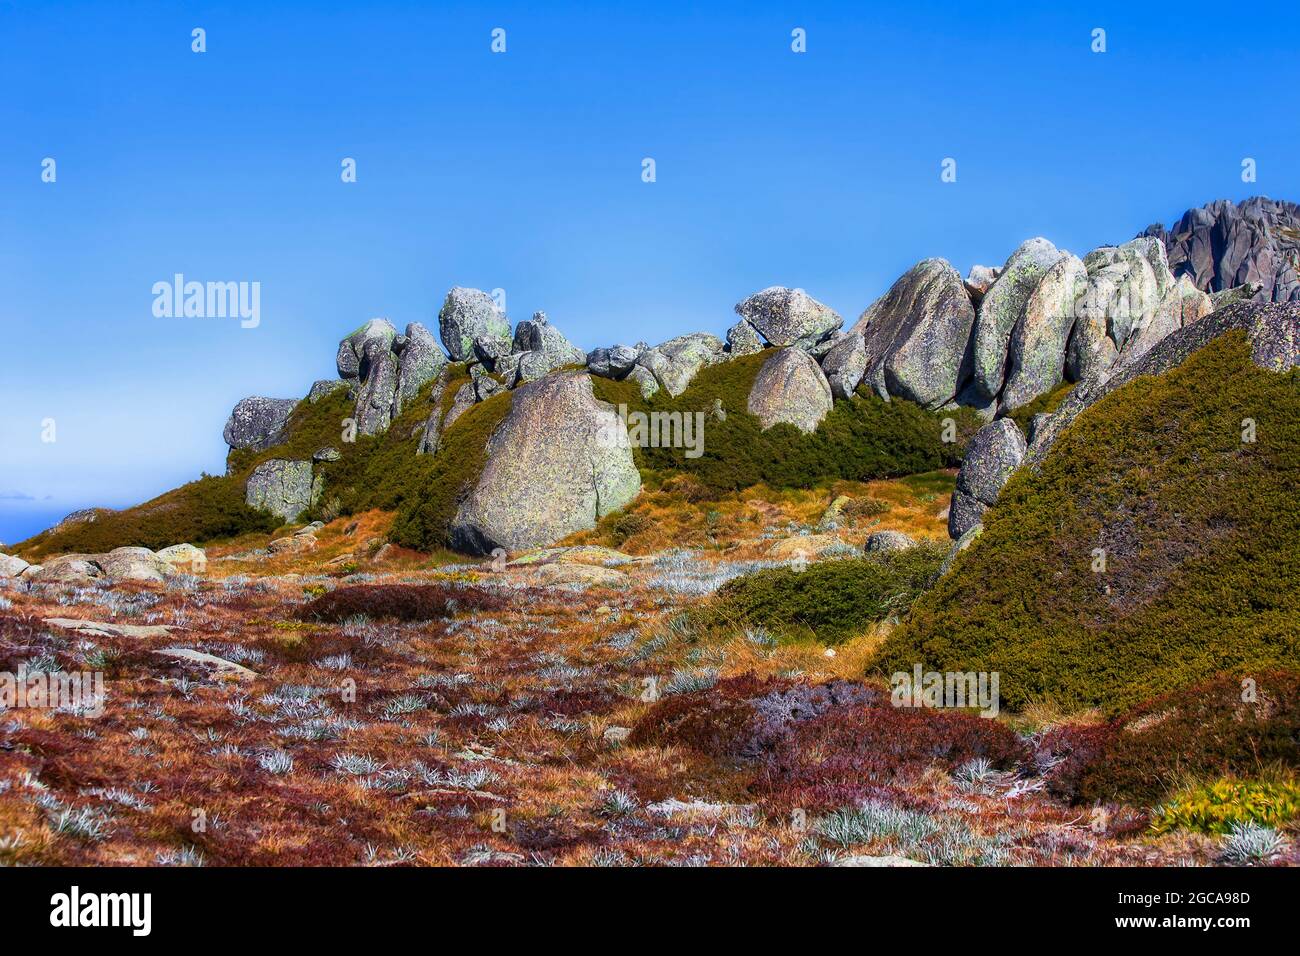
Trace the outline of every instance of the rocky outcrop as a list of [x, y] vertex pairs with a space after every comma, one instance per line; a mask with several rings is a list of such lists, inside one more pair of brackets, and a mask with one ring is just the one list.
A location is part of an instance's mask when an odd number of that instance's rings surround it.
[[973, 335], [973, 376], [968, 404], [983, 408], [994, 403], [1001, 391], [1005, 378], [1010, 341], [1013, 331], [1024, 315], [1027, 303], [1048, 271], [1064, 255], [1047, 239], [1036, 238], [1024, 242], [1007, 261], [997, 279], [985, 294], [976, 317]]
[[954, 399], [965, 370], [964, 361], [976, 314], [960, 275], [943, 259], [926, 259], [907, 271], [885, 294], [864, 312], [848, 335], [858, 334], [864, 341], [865, 381], [881, 398], [900, 397], [931, 408], [938, 408]]
[[950, 537], [958, 539], [980, 521], [985, 510], [995, 503], [1002, 488], [1025, 457], [1027, 442], [1013, 419], [1003, 418], [982, 427], [971, 440], [959, 472], [950, 508], [948, 529]]
[[1261, 367], [1280, 373], [1300, 365], [1300, 303], [1272, 304], [1241, 302], [1212, 313], [1166, 337], [1132, 362], [1118, 364], [1107, 372], [1099, 373], [1079, 382], [1046, 421], [1035, 429], [1034, 440], [1025, 457], [1031, 465], [1041, 461], [1056, 440], [1081, 412], [1111, 392], [1142, 375], [1158, 375], [1181, 364], [1189, 356], [1220, 335], [1233, 330], [1244, 331], [1250, 344], [1252, 360]]
[[361, 435], [375, 435], [386, 431], [392, 420], [398, 381], [398, 359], [389, 345], [377, 339], [372, 339], [366, 343], [361, 362], [362, 384], [357, 396], [355, 411], [357, 430]]
[[1283, 302], [1300, 301], [1300, 204], [1253, 197], [1238, 205], [1226, 200], [1218, 200], [1196, 209], [1189, 210], [1168, 230], [1158, 224], [1150, 227], [1142, 234], [1160, 240], [1166, 249], [1169, 264], [1175, 276], [1187, 275], [1198, 289], [1207, 292], [1219, 292], [1249, 283], [1258, 287], [1258, 295], [1263, 301]]
[[644, 348], [621, 345], [616, 345], [610, 348], [598, 348], [587, 354], [586, 361], [588, 369], [592, 374], [611, 379], [622, 379], [631, 372]]
[[485, 554], [497, 547], [520, 550], [549, 544], [572, 533], [592, 528], [600, 518], [627, 505], [639, 492], [640, 484], [625, 426], [612, 407], [595, 399], [589, 376], [579, 372], [561, 372], [519, 387], [513, 394], [511, 411], [489, 440], [486, 466], [471, 492], [461, 504], [451, 527], [452, 542], [460, 549]]
[[549, 321], [545, 312], [536, 311], [531, 320], [521, 321], [516, 327], [512, 351], [516, 353], [541, 353], [551, 369], [574, 364], [585, 364], [586, 354], [574, 345], [554, 326]]
[[766, 288], [752, 295], [735, 306], [735, 311], [745, 320], [771, 345], [779, 347], [794, 347], [811, 352], [827, 341], [842, 325], [842, 318], [833, 310], [809, 296], [802, 290], [775, 286]]
[[659, 387], [674, 397], [682, 393], [701, 369], [726, 359], [722, 341], [716, 336], [706, 333], [693, 333], [672, 339], [642, 353], [637, 357], [637, 365], [645, 369], [653, 375]]
[[227, 445], [234, 449], [264, 450], [277, 444], [282, 438], [285, 426], [298, 401], [290, 399], [277, 399], [253, 396], [242, 399], [235, 406], [223, 430], [223, 437]]
[[1023, 313], [1013, 328], [1009, 344], [1006, 378], [999, 400], [999, 409], [1004, 412], [1014, 409], [1055, 388], [1063, 379], [1067, 345], [1075, 320], [1075, 302], [1087, 287], [1087, 274], [1083, 262], [1066, 252], [1049, 268], [1025, 303]]
[[429, 382], [436, 378], [447, 364], [447, 359], [431, 332], [420, 323], [409, 323], [402, 338], [403, 342], [398, 362], [396, 387], [392, 404], [392, 418], [399, 416], [406, 405], [416, 398], [422, 388]]
[[245, 491], [245, 500], [250, 507], [270, 512], [280, 517], [287, 522], [295, 520], [314, 503], [320, 489], [318, 484], [312, 481], [312, 462], [281, 459], [271, 459], [257, 466], [249, 476]]
[[780, 423], [789, 423], [805, 433], [811, 433], [830, 411], [833, 403], [830, 387], [817, 362], [797, 347], [788, 347], [778, 351], [764, 363], [754, 381], [748, 399], [747, 410], [759, 419], [764, 430]]
[[340, 378], [345, 379], [365, 378], [363, 366], [367, 345], [372, 342], [380, 342], [384, 349], [390, 349], [397, 336], [396, 330], [387, 319], [377, 318], [371, 320], [340, 341], [336, 356], [336, 366]]
[[443, 345], [453, 361], [461, 362], [478, 361], [491, 361], [511, 352], [512, 339], [508, 320], [497, 308], [492, 298], [486, 293], [476, 289], [454, 287], [448, 293], [439, 314], [439, 333]]
[[30, 567], [29, 563], [18, 557], [0, 553], [0, 578], [17, 578]]

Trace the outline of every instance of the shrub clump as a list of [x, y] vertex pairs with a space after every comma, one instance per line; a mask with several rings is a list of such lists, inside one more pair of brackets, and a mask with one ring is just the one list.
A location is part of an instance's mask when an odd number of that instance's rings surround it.
[[872, 623], [903, 615], [935, 577], [947, 549], [926, 543], [905, 550], [858, 558], [811, 563], [802, 569], [774, 568], [737, 578], [720, 588], [711, 604], [696, 614], [696, 622], [703, 627], [762, 627], [791, 639], [810, 636], [821, 643], [837, 644], [865, 631]]
[[1148, 698], [1230, 671], [1245, 674], [1300, 664], [1300, 513], [1295, 496], [1300, 483], [1300, 369], [1278, 374], [1253, 365], [1243, 333], [1222, 335], [1165, 375], [1137, 378], [1084, 411], [1036, 470], [1023, 467], [1002, 490], [998, 504], [985, 515], [983, 533], [936, 585], [916, 602], [909, 619], [887, 639], [873, 665], [886, 675], [921, 662], [928, 671], [999, 671], [1003, 704], [1012, 711], [1042, 699], [1066, 711], [1095, 707], [1114, 715]]
[[1213, 783], [1194, 788], [1179, 794], [1158, 810], [1152, 821], [1152, 829], [1159, 834], [1178, 828], [1214, 834], [1225, 834], [1249, 823], [1278, 829], [1300, 815], [1300, 784], [1293, 779], [1279, 780], [1249, 780], [1221, 779]]
[[298, 609], [294, 614], [299, 620], [339, 623], [357, 616], [373, 619], [388, 618], [406, 621], [425, 621], [449, 617], [461, 611], [499, 611], [509, 603], [503, 595], [481, 588], [452, 586], [443, 584], [415, 585], [395, 584], [391, 585], [361, 585], [342, 587], [321, 596]]
[[794, 807], [838, 807], [877, 797], [921, 775], [933, 765], [950, 771], [980, 757], [997, 769], [1012, 769], [1029, 760], [1029, 747], [1005, 724], [969, 713], [950, 710], [894, 707], [885, 702], [834, 710], [799, 726], [775, 748], [774, 753], [758, 777], [754, 788], [775, 804]]

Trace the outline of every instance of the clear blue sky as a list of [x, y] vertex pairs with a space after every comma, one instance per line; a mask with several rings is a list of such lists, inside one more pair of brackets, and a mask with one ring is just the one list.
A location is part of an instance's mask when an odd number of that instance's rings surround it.
[[[581, 347], [727, 328], [738, 299], [772, 283], [803, 287], [851, 320], [912, 263], [927, 256], [999, 265], [1022, 239], [1041, 234], [1080, 254], [1212, 199], [1262, 194], [1300, 200], [1300, 126], [1295, 117], [1300, 16], [1294, 3], [1204, 4], [966, 4], [924, 10], [916, 3], [541, 4], [537, 3], [0, 3], [0, 317], [5, 365], [0, 381], [0, 541], [14, 542], [76, 507], [129, 505], [224, 464], [221, 426], [242, 395], [302, 396], [313, 379], [331, 376], [337, 339], [372, 316], [430, 324], [450, 285], [506, 289], [512, 320], [542, 308]], [[233, 319], [154, 318], [151, 286], [179, 272], [192, 279], [261, 282], [261, 326], [245, 330]], [[1240, 181], [1242, 157], [1258, 160], [1258, 184]], [[357, 159], [358, 183], [340, 182], [342, 158]], [[1090, 52], [1092, 28], [1107, 29], [1107, 53]], [[192, 28], [207, 29], [207, 53], [191, 53]], [[944, 157], [957, 159], [957, 183], [939, 181]], [[807, 54], [790, 51], [793, 28], [807, 29]], [[641, 182], [642, 158], [657, 160], [657, 183]], [[489, 51], [494, 27], [506, 29], [507, 53]], [[43, 158], [57, 160], [57, 183], [41, 183]], [[43, 419], [56, 420], [57, 441], [41, 442]]]

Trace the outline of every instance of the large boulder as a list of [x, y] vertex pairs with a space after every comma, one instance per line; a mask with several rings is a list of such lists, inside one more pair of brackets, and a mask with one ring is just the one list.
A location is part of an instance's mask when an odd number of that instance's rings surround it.
[[865, 310], [849, 334], [860, 334], [864, 342], [866, 383], [882, 398], [900, 397], [933, 409], [953, 401], [966, 368], [964, 362], [976, 314], [961, 277], [944, 259], [925, 259], [899, 278], [883, 296]]
[[1048, 271], [1064, 254], [1043, 237], [1026, 240], [1008, 259], [997, 279], [984, 295], [975, 320], [973, 335], [973, 378], [967, 403], [985, 407], [992, 403], [1000, 393], [1004, 382], [1011, 335], [1024, 315], [1027, 303]]
[[1013, 329], [1009, 344], [1006, 380], [1000, 398], [1000, 408], [1004, 411], [1018, 408], [1054, 388], [1063, 380], [1067, 344], [1075, 321], [1075, 303], [1088, 285], [1088, 276], [1083, 262], [1073, 255], [1065, 254], [1046, 272], [1025, 304], [1023, 316]]
[[692, 333], [672, 339], [642, 353], [637, 357], [637, 365], [652, 373], [661, 388], [674, 397], [681, 394], [701, 369], [725, 360], [724, 345], [718, 337], [707, 333]]
[[427, 383], [435, 379], [447, 364], [447, 359], [432, 333], [420, 323], [411, 323], [406, 326], [403, 345], [398, 363], [396, 388], [393, 399], [392, 414], [394, 418], [400, 415], [404, 406], [413, 400]]
[[312, 480], [312, 462], [281, 459], [271, 459], [257, 466], [247, 479], [245, 501], [250, 507], [273, 513], [288, 523], [296, 519], [313, 504], [320, 491], [320, 485]]
[[856, 329], [852, 329], [838, 337], [821, 361], [821, 367], [830, 387], [834, 398], [847, 399], [853, 395], [864, 378], [867, 362], [866, 345], [862, 334]]
[[439, 332], [444, 347], [454, 361], [463, 362], [478, 360], [490, 361], [510, 353], [512, 340], [508, 319], [498, 310], [494, 301], [488, 294], [476, 289], [454, 287], [448, 293], [439, 314]]
[[149, 549], [141, 547], [119, 547], [107, 554], [94, 556], [95, 563], [98, 564], [105, 576], [119, 580], [163, 582], [165, 577], [174, 573], [174, 567]]
[[598, 348], [587, 354], [586, 361], [588, 369], [592, 374], [611, 379], [622, 379], [630, 373], [643, 349], [620, 344], [609, 348]]
[[1034, 440], [1026, 455], [1026, 461], [1035, 466], [1044, 458], [1056, 440], [1081, 412], [1114, 390], [1143, 375], [1159, 375], [1181, 364], [1189, 356], [1220, 335], [1236, 330], [1244, 331], [1250, 344], [1252, 360], [1262, 368], [1281, 373], [1300, 365], [1300, 303], [1274, 304], [1240, 302], [1212, 313], [1162, 339], [1133, 361], [1118, 364], [1107, 371], [1099, 372], [1077, 383], [1046, 422], [1035, 428]]
[[356, 400], [355, 416], [358, 433], [365, 435], [373, 435], [385, 432], [391, 422], [398, 383], [398, 360], [390, 346], [377, 339], [372, 339], [366, 343], [360, 366], [363, 381]]
[[351, 389], [355, 385], [352, 381], [344, 379], [325, 379], [315, 381], [309, 391], [307, 398], [310, 403], [314, 404], [338, 392]]
[[272, 447], [281, 441], [284, 429], [292, 412], [299, 402], [292, 399], [277, 399], [254, 396], [242, 399], [235, 406], [223, 430], [223, 439], [233, 449], [263, 450]]
[[640, 480], [624, 424], [612, 407], [595, 399], [589, 376], [581, 372], [562, 372], [516, 388], [510, 412], [488, 441], [486, 466], [474, 487], [461, 504], [450, 530], [455, 547], [474, 553], [486, 553], [498, 547], [521, 550], [547, 545], [577, 531], [592, 529], [600, 518], [627, 505], [639, 492]]
[[789, 423], [805, 433], [811, 433], [832, 409], [833, 401], [829, 384], [816, 361], [797, 347], [787, 347], [779, 350], [763, 364], [752, 386], [747, 405], [749, 413], [758, 417], [764, 430], [780, 423]]
[[17, 578], [30, 566], [29, 563], [18, 557], [0, 553], [0, 578]]
[[809, 352], [831, 337], [842, 326], [842, 319], [835, 311], [807, 295], [803, 290], [774, 286], [761, 290], [736, 305], [734, 311], [750, 323], [769, 344], [780, 347], [793, 346]]
[[49, 559], [42, 565], [31, 566], [39, 571], [29, 570], [23, 577], [39, 581], [77, 584], [89, 582], [103, 577], [104, 572], [92, 556], [77, 554], [68, 554]]
[[995, 503], [1001, 490], [1026, 455], [1026, 441], [1018, 426], [1010, 418], [1002, 418], [981, 428], [972, 439], [967, 449], [957, 481], [949, 514], [949, 535], [955, 539], [960, 538], [970, 527], [979, 522], [984, 510]]
[[377, 318], [371, 320], [340, 341], [336, 357], [336, 366], [340, 379], [353, 379], [365, 377], [362, 366], [368, 343], [374, 341], [381, 342], [385, 348], [390, 348], [397, 336], [396, 330], [387, 319]]

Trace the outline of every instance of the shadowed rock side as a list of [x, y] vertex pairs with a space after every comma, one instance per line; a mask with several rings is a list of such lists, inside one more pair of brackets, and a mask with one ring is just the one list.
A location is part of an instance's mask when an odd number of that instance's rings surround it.
[[458, 510], [451, 530], [454, 545], [472, 553], [486, 553], [498, 547], [517, 550], [552, 542], [574, 532], [593, 528], [598, 519], [628, 504], [640, 490], [640, 477], [634, 463], [625, 425], [610, 406], [595, 399], [589, 378], [584, 373], [559, 373], [517, 388], [510, 413], [489, 440], [487, 465], [477, 483]]

